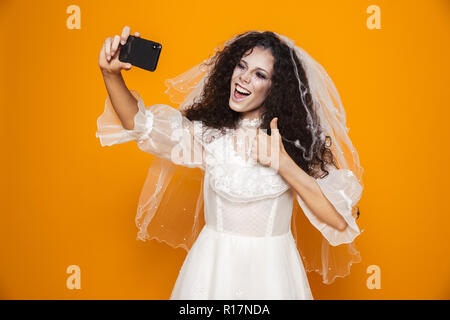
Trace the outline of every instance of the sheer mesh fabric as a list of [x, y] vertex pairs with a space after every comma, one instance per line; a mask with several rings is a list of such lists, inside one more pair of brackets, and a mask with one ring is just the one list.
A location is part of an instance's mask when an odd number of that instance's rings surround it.
[[233, 202], [223, 197], [211, 190], [207, 197], [211, 199], [208, 210], [211, 214], [207, 215], [206, 223], [218, 231], [230, 233], [243, 236], [258, 237], [264, 237], [284, 234], [290, 231], [290, 226], [292, 211], [292, 194], [290, 190], [286, 191], [279, 197], [247, 202]]

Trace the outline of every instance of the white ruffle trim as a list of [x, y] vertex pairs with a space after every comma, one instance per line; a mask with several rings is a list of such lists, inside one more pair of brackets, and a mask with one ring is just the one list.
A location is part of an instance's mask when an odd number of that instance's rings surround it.
[[333, 247], [345, 243], [351, 243], [361, 233], [352, 214], [352, 208], [359, 200], [362, 194], [362, 188], [353, 172], [347, 169], [331, 169], [326, 177], [322, 179], [316, 179], [323, 193], [345, 220], [348, 225], [345, 230], [340, 231], [318, 220], [315, 215], [310, 212], [298, 194], [296, 195], [297, 199], [305, 214], [310, 221], [322, 234]]
[[108, 106], [108, 98], [106, 98], [104, 112], [97, 120], [97, 128], [96, 137], [99, 138], [102, 146], [110, 146], [127, 142], [133, 140], [143, 141], [146, 138], [148, 138], [153, 126], [154, 115], [150, 110], [146, 108], [142, 99], [136, 91], [132, 90], [138, 100], [138, 111], [134, 117], [134, 127], [132, 130], [128, 130], [123, 127], [116, 113], [111, 105]]
[[232, 151], [233, 146], [227, 141], [227, 137], [221, 137], [208, 145], [209, 153], [206, 158], [206, 162], [208, 166], [210, 175], [210, 184], [213, 190], [228, 200], [235, 202], [248, 202], [277, 197], [290, 188], [283, 178], [272, 168], [260, 165], [250, 158], [248, 162]]

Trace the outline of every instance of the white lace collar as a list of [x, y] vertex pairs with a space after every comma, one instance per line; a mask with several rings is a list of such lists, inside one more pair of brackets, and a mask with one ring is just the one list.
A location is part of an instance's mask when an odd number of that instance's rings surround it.
[[262, 124], [262, 120], [259, 118], [250, 119], [246, 118], [241, 118], [238, 122], [238, 127], [258, 127]]

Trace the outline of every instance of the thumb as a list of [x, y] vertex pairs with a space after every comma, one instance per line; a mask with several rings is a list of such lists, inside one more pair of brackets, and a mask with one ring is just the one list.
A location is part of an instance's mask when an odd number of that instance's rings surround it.
[[123, 68], [127, 70], [131, 69], [132, 65], [129, 63], [125, 63], [124, 65], [123, 63]]
[[277, 126], [278, 118], [276, 117], [272, 119], [270, 123], [270, 127], [272, 131], [274, 129], [278, 129]]

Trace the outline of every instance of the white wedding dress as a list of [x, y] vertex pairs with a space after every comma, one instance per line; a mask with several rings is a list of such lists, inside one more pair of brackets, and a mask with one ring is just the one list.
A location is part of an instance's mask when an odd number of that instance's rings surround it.
[[[138, 100], [139, 110], [134, 119], [135, 123], [134, 130], [106, 126], [100, 118], [114, 116], [111, 106], [105, 106], [105, 112], [99, 119], [97, 136], [105, 146], [135, 140], [141, 150], [173, 161], [178, 164], [204, 170], [204, 206], [205, 224], [185, 259], [169, 299], [313, 299], [305, 269], [290, 228], [293, 205], [293, 201], [297, 200], [308, 219], [332, 245], [352, 242], [360, 231], [348, 206], [359, 199], [361, 188], [351, 171], [342, 169], [338, 170], [330, 168], [330, 175], [317, 181], [323, 192], [349, 224], [345, 231], [339, 231], [319, 221], [308, 209], [302, 200], [275, 170], [261, 165], [250, 158], [245, 159], [237, 152], [232, 137], [238, 130], [231, 130], [222, 136], [216, 129], [203, 128], [210, 139], [201, 139], [193, 124], [176, 109], [162, 103], [147, 107], [135, 90], [131, 91]], [[201, 161], [174, 160], [171, 152], [174, 147], [181, 147], [189, 151], [202, 152]], [[259, 122], [244, 120], [239, 123], [239, 131], [254, 128]], [[180, 129], [194, 137], [192, 144], [187, 144], [185, 139], [173, 132]]]

